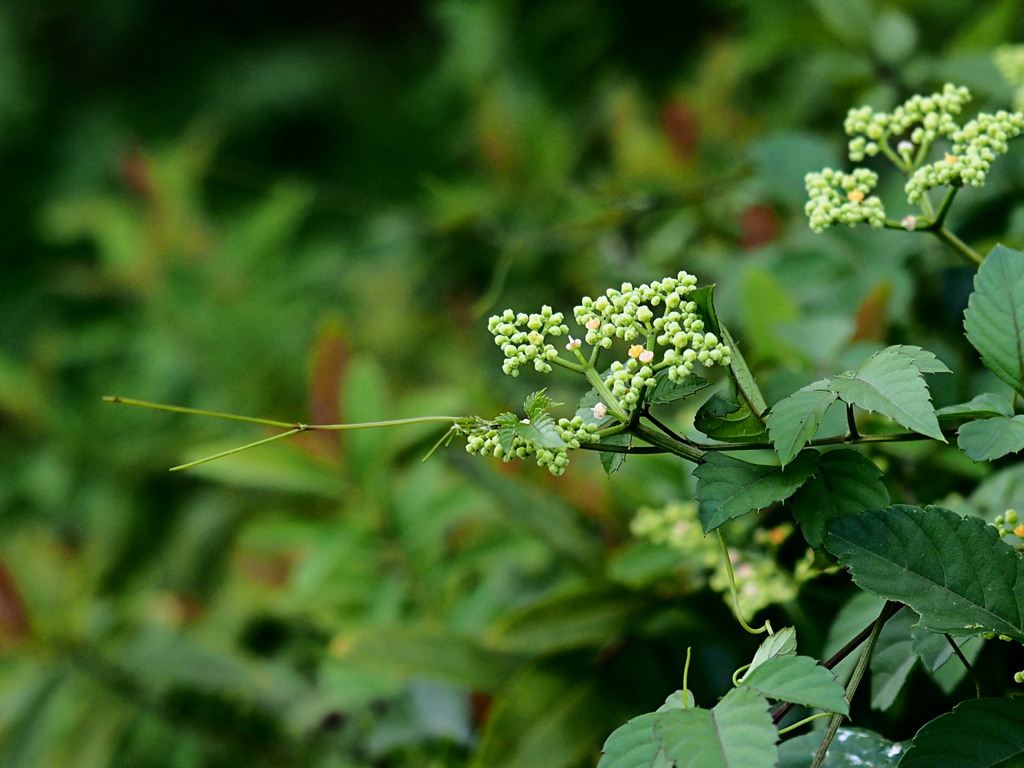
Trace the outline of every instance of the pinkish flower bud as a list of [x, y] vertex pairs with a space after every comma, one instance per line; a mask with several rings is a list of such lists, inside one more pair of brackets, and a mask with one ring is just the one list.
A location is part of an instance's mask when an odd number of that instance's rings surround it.
[[607, 412], [607, 406], [600, 402], [599, 402], [594, 405], [592, 410], [593, 414], [596, 419], [602, 419], [606, 416]]

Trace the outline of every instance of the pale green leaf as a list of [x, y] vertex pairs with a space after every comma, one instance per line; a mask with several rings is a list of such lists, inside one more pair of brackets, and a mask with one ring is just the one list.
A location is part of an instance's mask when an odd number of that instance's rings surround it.
[[745, 681], [752, 671], [770, 659], [782, 656], [790, 656], [795, 655], [797, 650], [796, 632], [794, 627], [785, 627], [766, 638], [759, 646], [750, 665], [740, 681]]
[[944, 441], [924, 378], [913, 357], [897, 347], [889, 347], [871, 356], [856, 372], [839, 375], [831, 379], [830, 387], [845, 402], [863, 409], [884, 415], [910, 430]]
[[766, 660], [744, 678], [743, 685], [752, 688], [768, 698], [800, 704], [809, 707], [847, 715], [849, 709], [844, 690], [829, 670], [821, 666], [815, 659], [805, 656], [781, 656]]
[[823, 379], [806, 386], [776, 403], [768, 414], [766, 421], [770, 438], [782, 465], [788, 464], [815, 435], [830, 405], [837, 400], [838, 395], [830, 389], [828, 380]]
[[[624, 452], [615, 452], [607, 451], [601, 453], [601, 463], [607, 475], [610, 475], [619, 469], [623, 464], [628, 454]], [[602, 438], [600, 444], [628, 447], [631, 443], [631, 436], [625, 433], [622, 433]]]
[[995, 459], [1024, 449], [1024, 416], [1019, 415], [1011, 417], [1002, 416], [978, 419], [964, 423], [958, 429], [958, 446], [974, 461], [986, 461]]
[[887, 348], [897, 350], [897, 351], [910, 357], [919, 370], [923, 373], [929, 374], [940, 373], [950, 373], [952, 372], [945, 363], [938, 359], [935, 354], [918, 346], [910, 345], [897, 345]]
[[936, 718], [922, 727], [915, 736], [908, 750], [899, 764], [900, 768], [1005, 768], [1024, 764], [1024, 700], [1017, 698], [975, 698], [960, 703], [950, 712]]
[[924, 509], [897, 504], [886, 509], [869, 510], [839, 518], [830, 525], [825, 545], [851, 572], [855, 582], [872, 594], [907, 604], [921, 616], [920, 625], [933, 631], [960, 634], [997, 633], [1024, 640], [1024, 595], [1017, 587], [1024, 582], [1024, 560], [1012, 546], [1000, 539], [996, 530], [977, 517], [962, 518], [952, 511], [932, 505]]
[[786, 468], [748, 463], [717, 452], [709, 452], [704, 462], [693, 472], [698, 479], [696, 491], [702, 528], [706, 534], [728, 520], [762, 508], [791, 496], [816, 470], [820, 454], [815, 451], [804, 451]]
[[977, 418], [989, 416], [1013, 416], [1013, 411], [1011, 405], [1007, 398], [991, 392], [985, 392], [964, 403], [944, 407], [935, 412], [939, 418]]
[[890, 497], [882, 481], [882, 472], [873, 462], [852, 449], [838, 449], [822, 455], [815, 475], [798, 489], [788, 503], [808, 543], [815, 548], [820, 547], [824, 539], [828, 523], [837, 517], [867, 509], [889, 506]]
[[773, 768], [778, 761], [777, 731], [772, 722], [767, 701], [752, 689], [743, 686], [730, 690], [713, 709], [677, 709], [655, 714], [655, 733], [667, 757], [679, 768]]
[[603, 754], [597, 768], [671, 768], [672, 763], [668, 760], [654, 734], [654, 724], [657, 713], [646, 713], [629, 721], [611, 733], [602, 748]]
[[1024, 254], [999, 245], [990, 252], [978, 270], [964, 316], [964, 327], [969, 341], [980, 354], [984, 364], [1015, 391], [1024, 393]]

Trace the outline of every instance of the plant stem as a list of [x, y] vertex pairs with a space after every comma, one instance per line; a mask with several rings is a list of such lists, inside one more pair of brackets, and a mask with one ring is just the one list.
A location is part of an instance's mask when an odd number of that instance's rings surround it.
[[767, 622], [759, 628], [754, 628], [749, 625], [744, 618], [739, 600], [739, 596], [736, 584], [735, 576], [727, 545], [719, 527], [716, 532], [728, 578], [730, 588], [730, 592], [733, 600], [735, 613], [738, 620], [744, 630], [751, 634], [760, 634], [766, 631], [770, 636], [772, 633], [770, 622]]
[[[894, 601], [886, 601], [878, 617], [875, 621], [867, 641], [854, 669], [847, 687], [845, 697], [848, 703], [852, 702], [853, 697], [867, 670], [868, 664], [883, 627], [891, 612], [902, 606]], [[809, 768], [820, 768], [828, 749], [838, 730], [845, 716], [836, 713], [832, 718], [811, 764]]]
[[952, 232], [940, 224], [933, 229], [925, 230], [931, 232], [941, 241], [952, 249], [959, 255], [969, 264], [976, 267], [983, 262], [983, 257], [975, 251]]

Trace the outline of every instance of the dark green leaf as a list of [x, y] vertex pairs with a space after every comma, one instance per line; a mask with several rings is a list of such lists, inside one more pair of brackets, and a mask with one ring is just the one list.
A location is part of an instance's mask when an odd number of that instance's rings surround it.
[[[904, 750], [903, 745], [889, 741], [878, 734], [864, 729], [840, 728], [830, 746], [820, 768], [850, 768], [857, 765], [866, 768], [895, 768]], [[780, 748], [781, 761], [778, 768], [806, 768], [810, 765], [822, 739], [822, 731], [815, 730], [783, 742]]]
[[1024, 640], [1024, 592], [1018, 592], [1018, 585], [1024, 582], [1024, 558], [1011, 546], [999, 538], [994, 528], [978, 518], [963, 518], [949, 510], [934, 506], [923, 509], [897, 504], [884, 510], [869, 510], [840, 518], [831, 523], [825, 545], [850, 570], [855, 582], [875, 595], [907, 604], [921, 616], [920, 625], [934, 631], [961, 634], [997, 633]]
[[886, 623], [880, 632], [876, 646], [870, 660], [871, 680], [871, 704], [874, 709], [887, 710], [892, 704], [918, 660], [912, 646], [911, 629], [918, 619], [914, 612], [904, 607], [900, 612]]
[[747, 403], [738, 392], [736, 382], [730, 377], [722, 390], [716, 393], [703, 404], [696, 414], [694, 423], [695, 427], [709, 437], [726, 442], [749, 442], [763, 438], [767, 433], [763, 422], [751, 409]]
[[955, 766], [969, 766], [973, 768], [1007, 768], [1024, 764], [1024, 700], [1017, 698], [981, 698], [967, 700], [956, 706], [952, 712], [942, 715], [923, 726], [915, 736], [908, 750], [899, 764], [900, 768], [949, 768]]
[[828, 524], [835, 518], [867, 509], [886, 507], [891, 499], [882, 481], [882, 472], [873, 462], [852, 449], [839, 449], [822, 454], [816, 474], [798, 489], [788, 503], [808, 543], [815, 548], [819, 548], [823, 542]]
[[1024, 416], [1019, 415], [1011, 417], [1002, 416], [978, 419], [964, 423], [958, 429], [958, 446], [974, 461], [986, 461], [995, 459], [1024, 449]]
[[[624, 452], [609, 452], [601, 452], [601, 463], [607, 475], [610, 475], [619, 469], [624, 462], [628, 454]], [[602, 438], [599, 444], [620, 446], [627, 447], [631, 444], [631, 436], [624, 433], [623, 433]]]
[[656, 377], [656, 382], [648, 397], [648, 403], [653, 404], [664, 404], [673, 402], [683, 399], [703, 390], [712, 383], [694, 374], [689, 376], [683, 382], [675, 382], [668, 378], [667, 371], [661, 371]]
[[897, 347], [889, 347], [873, 355], [855, 372], [840, 375], [832, 378], [830, 386], [843, 401], [869, 411], [877, 412], [892, 419], [906, 428], [945, 442], [932, 406], [929, 391], [922, 374], [913, 357]]
[[985, 392], [964, 403], [943, 407], [935, 413], [940, 418], [977, 418], [989, 416], [1013, 416], [1013, 411], [1011, 405], [1007, 398], [990, 392]]
[[1024, 393], [1024, 254], [998, 245], [988, 255], [978, 270], [964, 316], [964, 327], [969, 341], [980, 354], [984, 364], [1015, 391]]
[[675, 765], [696, 768], [774, 768], [778, 758], [777, 742], [778, 734], [769, 714], [767, 701], [752, 689], [743, 686], [730, 690], [713, 709], [675, 709], [655, 714], [655, 733], [666, 755]]
[[817, 469], [820, 454], [815, 451], [804, 451], [786, 468], [748, 463], [717, 452], [708, 453], [705, 462], [693, 471], [698, 479], [696, 493], [703, 530], [707, 534], [728, 520], [762, 508], [791, 496]]
[[837, 398], [837, 394], [830, 389], [828, 380], [820, 380], [804, 387], [775, 404], [767, 416], [767, 425], [770, 438], [782, 465], [788, 464], [815, 435], [827, 410]]
[[766, 660], [744, 678], [743, 685], [751, 687], [767, 698], [796, 703], [809, 707], [847, 715], [849, 709], [844, 690], [830, 671], [817, 663], [815, 659], [805, 656], [781, 656]]
[[[911, 637], [914, 653], [921, 661], [924, 667], [948, 696], [967, 674], [967, 669], [958, 657], [954, 656], [949, 637], [945, 634], [932, 632], [918, 626], [911, 629]], [[952, 638], [969, 663], [973, 663], [984, 646], [984, 639], [978, 636]]]

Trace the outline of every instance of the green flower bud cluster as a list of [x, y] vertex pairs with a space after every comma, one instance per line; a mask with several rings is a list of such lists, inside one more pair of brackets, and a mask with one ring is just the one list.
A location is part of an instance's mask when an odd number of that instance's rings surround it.
[[[876, 112], [868, 106], [851, 109], [844, 123], [844, 130], [851, 139], [849, 143], [849, 157], [854, 162], [860, 162], [867, 156], [875, 156], [892, 137], [902, 137], [909, 140], [914, 147], [930, 146], [940, 136], [949, 136], [959, 127], [954, 119], [971, 97], [967, 88], [946, 84], [941, 92], [926, 96], [916, 95], [894, 109], [892, 113]], [[913, 148], [903, 146], [900, 154], [910, 154]]]
[[[539, 446], [518, 434], [512, 434], [509, 445], [507, 435], [503, 441], [501, 425], [480, 420], [472, 426], [461, 426], [459, 431], [467, 436], [466, 451], [471, 454], [489, 455], [507, 462], [517, 459], [526, 459], [533, 456], [540, 467], [546, 467], [552, 475], [562, 475], [569, 463], [568, 450], [578, 448], [582, 444], [596, 441], [597, 424], [584, 424], [583, 418], [575, 417], [571, 419], [561, 419], [554, 426], [565, 447], [549, 447]], [[522, 423], [530, 423], [527, 418]]]
[[949, 137], [953, 143], [952, 150], [943, 159], [917, 169], [908, 181], [905, 187], [909, 203], [918, 203], [927, 190], [939, 186], [967, 184], [976, 187], [982, 187], [994, 159], [1009, 150], [1008, 141], [1024, 131], [1024, 113], [1000, 111], [994, 114], [982, 113], [962, 127], [950, 132]]
[[[915, 95], [889, 113], [876, 111], [867, 106], [850, 109], [843, 127], [851, 138], [848, 147], [850, 160], [856, 163], [882, 153], [909, 177], [904, 188], [909, 203], [923, 205], [929, 210], [925, 196], [929, 189], [942, 186], [982, 186], [995, 158], [1008, 151], [1008, 141], [1024, 132], [1024, 114], [1017, 112], [982, 113], [961, 127], [956, 119], [972, 96], [967, 88], [946, 84], [940, 92], [927, 95]], [[859, 168], [848, 174], [829, 169], [807, 175], [805, 181], [810, 198], [805, 208], [812, 229], [817, 232], [839, 223], [850, 225], [865, 221], [875, 228], [886, 226], [884, 207], [877, 197], [867, 196], [878, 182], [877, 174], [867, 169]], [[950, 148], [939, 161], [925, 162], [934, 142], [940, 139], [948, 140]], [[908, 229], [914, 229], [914, 220], [908, 216], [903, 225]]]
[[558, 350], [545, 340], [547, 336], [559, 337], [568, 334], [568, 327], [562, 323], [564, 318], [562, 313], [553, 312], [551, 307], [543, 306], [539, 314], [514, 313], [511, 309], [506, 309], [502, 315], [491, 316], [488, 323], [488, 330], [495, 336], [495, 344], [500, 346], [505, 357], [502, 370], [508, 375], [517, 376], [521, 365], [532, 362], [538, 372], [546, 373], [552, 371], [549, 361], [559, 356]]
[[811, 229], [819, 233], [836, 224], [851, 226], [861, 222], [866, 222], [875, 228], [884, 227], [886, 220], [884, 207], [878, 196], [868, 196], [878, 182], [878, 174], [868, 169], [858, 168], [849, 174], [828, 168], [820, 172], [807, 173], [805, 183], [810, 198], [804, 206]]
[[707, 367], [729, 364], [731, 351], [714, 333], [706, 331], [696, 303], [686, 299], [696, 288], [697, 278], [681, 270], [676, 276], [636, 287], [626, 282], [619, 289], [610, 289], [595, 299], [585, 296], [574, 311], [576, 321], [586, 329], [585, 342], [606, 349], [612, 346], [613, 340], [654, 342], [663, 349], [659, 359], [654, 349], [645, 349], [643, 344], [635, 344], [630, 348], [628, 360], [613, 363], [605, 383], [612, 393], [628, 406], [636, 403], [643, 388], [654, 385], [654, 374], [667, 367], [670, 380], [680, 381], [689, 376], [698, 362]]
[[[705, 537], [700, 523], [698, 505], [694, 502], [673, 502], [660, 509], [641, 508], [630, 523], [630, 530], [635, 537], [670, 547], [680, 553], [679, 569], [686, 575], [689, 588], [709, 587], [722, 595], [723, 599], [733, 608], [728, 572], [722, 560], [719, 546], [713, 537]], [[741, 550], [732, 550], [730, 556], [739, 587], [741, 603], [744, 609], [754, 612], [773, 604], [788, 602], [795, 598], [801, 585], [817, 575], [814, 565], [814, 553], [810, 549], [792, 573], [779, 565], [771, 547], [752, 547]]]

